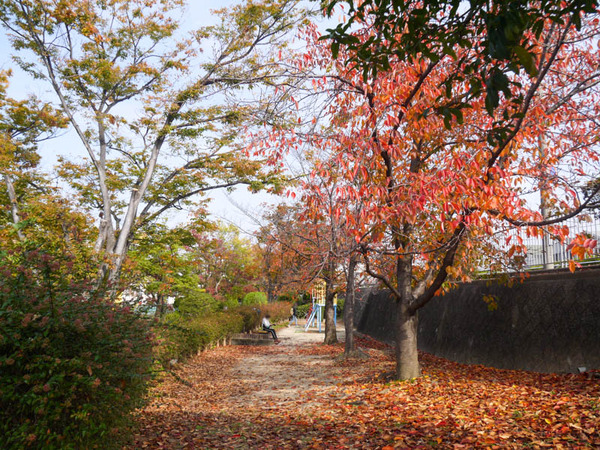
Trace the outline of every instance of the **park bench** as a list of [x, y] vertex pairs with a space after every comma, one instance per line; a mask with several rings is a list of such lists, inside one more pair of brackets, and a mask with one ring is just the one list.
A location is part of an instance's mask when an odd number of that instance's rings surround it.
[[259, 330], [261, 331], [253, 331], [249, 333], [239, 333], [234, 335], [231, 340], [231, 345], [272, 345], [274, 341], [269, 333], [265, 331]]

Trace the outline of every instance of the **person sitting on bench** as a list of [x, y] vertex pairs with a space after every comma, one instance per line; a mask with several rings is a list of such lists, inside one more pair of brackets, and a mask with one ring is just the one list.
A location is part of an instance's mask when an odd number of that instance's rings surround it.
[[269, 314], [266, 314], [262, 321], [262, 329], [267, 332], [271, 333], [275, 343], [277, 344], [280, 342], [277, 337], [275, 330], [273, 329], [271, 324], [269, 320], [270, 316]]

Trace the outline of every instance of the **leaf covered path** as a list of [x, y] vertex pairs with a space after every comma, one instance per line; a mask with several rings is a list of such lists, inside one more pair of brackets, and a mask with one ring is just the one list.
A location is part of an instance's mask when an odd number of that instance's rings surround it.
[[368, 355], [368, 359], [345, 361], [337, 357], [343, 353], [343, 344], [330, 346], [298, 340], [299, 334], [287, 329], [281, 345], [264, 347], [227, 346], [208, 351], [194, 358], [177, 371], [181, 381], [168, 377], [153, 391], [154, 401], [138, 414], [135, 439], [130, 448], [151, 448], [302, 449], [480, 448], [600, 448], [600, 387], [597, 379], [584, 375], [554, 375], [502, 370], [456, 364], [425, 354], [421, 355], [424, 377], [408, 382], [390, 382], [386, 380], [394, 365], [390, 348], [368, 338], [359, 338], [358, 343]]

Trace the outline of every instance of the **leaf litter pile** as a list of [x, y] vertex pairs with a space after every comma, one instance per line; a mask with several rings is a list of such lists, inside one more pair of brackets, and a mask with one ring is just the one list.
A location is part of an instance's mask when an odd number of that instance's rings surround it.
[[279, 449], [313, 448], [317, 449], [514, 448], [600, 448], [600, 382], [591, 374], [557, 375], [495, 369], [454, 363], [422, 353], [423, 377], [405, 382], [388, 381], [395, 366], [390, 347], [363, 336], [357, 343], [369, 357], [345, 361], [342, 357], [344, 344], [329, 346], [320, 345], [251, 347], [237, 346], [222, 347], [202, 353], [177, 370], [177, 378], [168, 376], [155, 388], [153, 402], [138, 414], [136, 421], [137, 430], [131, 448], [215, 448], [238, 449], [258, 448]]

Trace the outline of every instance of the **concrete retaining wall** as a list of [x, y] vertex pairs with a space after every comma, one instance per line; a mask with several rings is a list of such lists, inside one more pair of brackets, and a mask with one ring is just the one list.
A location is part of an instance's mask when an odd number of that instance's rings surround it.
[[[458, 362], [487, 365], [492, 367], [528, 370], [543, 372], [577, 372], [578, 367], [600, 370], [600, 269], [588, 269], [577, 273], [553, 273], [534, 275], [523, 283], [517, 282], [512, 287], [494, 282], [480, 281], [463, 285], [444, 296], [434, 299], [419, 312], [419, 349]], [[356, 321], [358, 331], [391, 343], [394, 339], [393, 321], [395, 306], [388, 293], [380, 291], [370, 295], [365, 304], [360, 319]], [[491, 311], [483, 299], [483, 295], [494, 295], [497, 300], [497, 309]]]

